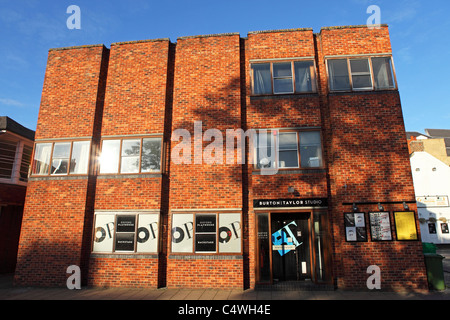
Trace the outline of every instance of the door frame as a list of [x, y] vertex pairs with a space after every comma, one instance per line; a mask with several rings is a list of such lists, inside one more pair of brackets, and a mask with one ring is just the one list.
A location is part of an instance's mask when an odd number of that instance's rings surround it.
[[[316, 254], [315, 241], [316, 238], [314, 224], [314, 220], [315, 214], [319, 214], [323, 215], [328, 213], [328, 208], [289, 209], [285, 208], [273, 209], [267, 210], [268, 209], [260, 210], [255, 210], [255, 232], [254, 236], [255, 250], [255, 284], [273, 284], [273, 275], [272, 254], [273, 254], [271, 237], [272, 233], [272, 219], [273, 215], [289, 213], [309, 214], [308, 221], [309, 240], [310, 258], [311, 281], [317, 284], [320, 283], [328, 283], [328, 281], [318, 281], [316, 265], [317, 258]], [[270, 269], [270, 283], [266, 281], [260, 281], [259, 253], [258, 238], [258, 221], [257, 216], [260, 214], [268, 214], [269, 242], [269, 247], [270, 255], [269, 253]], [[321, 248], [326, 251], [322, 254], [326, 263], [328, 253], [328, 244]], [[325, 263], [325, 267], [331, 269], [331, 265]], [[325, 226], [328, 231], [330, 226]], [[329, 270], [330, 274], [331, 270]]]

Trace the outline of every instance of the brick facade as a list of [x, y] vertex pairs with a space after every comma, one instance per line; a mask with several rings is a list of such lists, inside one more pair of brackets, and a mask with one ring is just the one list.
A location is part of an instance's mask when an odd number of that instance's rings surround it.
[[[26, 202], [16, 278], [18, 285], [65, 286], [65, 268], [73, 264], [82, 266], [83, 283], [92, 286], [249, 288], [257, 286], [259, 261], [256, 245], [256, 221], [260, 210], [252, 206], [255, 199], [327, 199], [328, 206], [319, 210], [307, 209], [297, 211], [310, 214], [310, 221], [320, 216], [323, 230], [327, 283], [345, 289], [366, 288], [367, 266], [378, 265], [381, 269], [382, 287], [387, 290], [422, 290], [427, 288], [425, 268], [420, 241], [401, 242], [396, 240], [393, 211], [403, 211], [403, 202], [415, 200], [399, 94], [397, 90], [330, 93], [326, 61], [329, 57], [350, 56], [391, 55], [391, 49], [387, 25], [377, 29], [358, 26], [325, 28], [317, 35], [310, 29], [301, 29], [252, 32], [245, 39], [236, 34], [196, 36], [179, 38], [176, 44], [164, 39], [113, 44], [110, 49], [100, 46], [50, 50], [36, 138], [41, 141], [82, 137], [92, 137], [94, 161], [98, 155], [102, 139], [162, 136], [163, 147], [162, 171], [155, 174], [100, 174], [96, 167], [85, 177], [42, 177], [30, 179]], [[275, 128], [319, 130], [321, 135], [324, 166], [316, 169], [287, 170], [274, 175], [258, 174], [248, 162], [251, 152], [246, 150], [247, 164], [231, 163], [198, 164], [199, 157], [210, 143], [202, 136], [210, 129], [218, 129], [225, 141], [227, 130]], [[217, 213], [241, 214], [242, 252], [233, 254], [172, 253], [174, 214]], [[94, 215], [109, 212], [148, 212], [159, 214], [159, 250], [152, 254], [105, 254], [92, 252]], [[292, 59], [306, 57], [315, 62], [317, 93], [252, 96], [251, 63]], [[376, 203], [381, 202], [391, 216], [393, 241], [348, 242], [345, 238], [344, 213], [353, 210], [348, 204], [355, 202], [361, 212], [377, 211]], [[171, 134], [178, 129], [184, 129], [191, 134], [192, 164], [176, 164], [171, 156], [178, 140]], [[194, 129], [194, 121], [202, 123], [201, 133]], [[288, 187], [293, 187], [296, 193], [287, 193]], [[416, 211], [415, 203], [410, 203], [410, 210]]]

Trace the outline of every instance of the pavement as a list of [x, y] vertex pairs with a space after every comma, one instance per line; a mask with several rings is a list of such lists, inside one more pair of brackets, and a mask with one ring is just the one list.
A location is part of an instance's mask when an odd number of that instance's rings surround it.
[[446, 285], [446, 289], [442, 291], [414, 292], [388, 292], [380, 290], [355, 291], [333, 290], [324, 291], [306, 290], [291, 290], [287, 291], [271, 290], [232, 290], [210, 289], [171, 289], [163, 288], [159, 289], [129, 288], [92, 288], [84, 287], [79, 290], [70, 290], [66, 288], [51, 288], [17, 287], [13, 286], [13, 274], [0, 275], [0, 300], [154, 300], [160, 301], [164, 300], [177, 301], [221, 301], [278, 300], [283, 301], [292, 300], [450, 300], [450, 246], [447, 247], [438, 248], [437, 253], [445, 257], [443, 261], [444, 277]]

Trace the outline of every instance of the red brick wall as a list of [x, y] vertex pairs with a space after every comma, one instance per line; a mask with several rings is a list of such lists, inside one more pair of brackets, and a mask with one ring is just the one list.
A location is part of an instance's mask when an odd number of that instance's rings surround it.
[[29, 181], [22, 225], [15, 278], [15, 284], [20, 285], [51, 286], [66, 286], [66, 269], [72, 265], [81, 265], [82, 240], [84, 227], [85, 209], [88, 183], [88, 179], [76, 180]]
[[152, 256], [143, 256], [139, 257], [127, 255], [114, 256], [94, 255], [90, 257], [89, 266], [89, 277], [88, 282], [90, 286], [99, 287], [129, 287], [152, 288], [156, 288], [158, 285], [158, 259]]
[[[194, 121], [202, 121], [202, 134], [209, 129], [217, 129], [221, 131], [224, 143], [226, 142], [226, 129], [241, 129], [241, 114], [240, 35], [229, 34], [223, 35], [179, 38], [177, 42], [174, 75], [172, 130], [185, 129], [191, 133], [191, 143], [194, 144]], [[194, 150], [192, 146], [192, 165], [170, 163], [170, 209], [233, 208], [242, 208], [242, 169], [240, 165], [234, 164], [194, 164]], [[204, 286], [215, 286], [218, 280], [232, 287], [242, 287], [242, 260], [202, 259], [186, 260], [174, 259], [169, 256], [167, 262], [167, 286], [199, 287]], [[208, 272], [200, 278], [195, 276], [201, 270]], [[206, 141], [202, 143], [202, 151], [212, 142]], [[223, 157], [225, 163], [225, 150], [221, 150]], [[172, 148], [179, 143], [172, 142]], [[170, 249], [170, 235], [167, 243]]]
[[63, 49], [54, 49], [49, 51], [47, 65], [38, 120], [35, 139], [48, 139], [72, 137], [92, 137], [96, 109], [101, 68], [107, 49], [102, 45], [91, 46]]
[[[167, 96], [166, 98], [169, 60], [169, 41], [164, 39], [129, 42], [113, 44], [111, 48], [102, 125], [102, 137], [109, 136], [123, 136], [153, 134], [165, 134]], [[137, 176], [127, 175], [108, 175], [97, 178], [95, 194], [95, 210], [136, 210], [161, 209], [163, 181], [161, 174], [142, 174]], [[133, 258], [128, 255], [107, 255], [97, 254], [90, 257], [89, 266], [88, 284], [94, 286], [102, 286], [157, 287], [159, 266], [158, 256], [150, 258], [146, 256]]]
[[[86, 252], [90, 250], [90, 244], [85, 238], [88, 232], [91, 233], [92, 205], [92, 179], [87, 177], [55, 178], [29, 178], [25, 204], [15, 278], [15, 283], [19, 285], [58, 286], [66, 286], [66, 269], [72, 265], [79, 265], [85, 273]], [[108, 57], [108, 51], [103, 45], [50, 50], [36, 134], [36, 139], [54, 139], [84, 137], [91, 137], [95, 140], [99, 133], [98, 126], [101, 114], [104, 91], [106, 64]]]
[[[325, 129], [327, 160], [329, 168], [331, 197], [330, 218], [333, 241], [333, 272], [337, 285], [342, 288], [366, 288], [367, 268], [371, 265], [378, 265], [381, 269], [382, 288], [396, 290], [407, 289], [418, 290], [427, 288], [421, 241], [407, 242], [370, 242], [370, 227], [367, 228], [369, 243], [346, 243], [343, 212], [351, 212], [351, 207], [342, 203], [363, 202], [383, 202], [414, 201], [415, 198], [404, 125], [399, 93], [394, 91], [346, 94], [342, 93], [331, 94], [326, 98], [327, 104], [324, 109], [326, 116]], [[318, 38], [319, 56], [350, 54], [390, 53], [391, 49], [387, 26], [373, 30], [363, 27], [355, 28], [335, 28], [323, 30]], [[384, 211], [391, 211], [391, 224], [393, 239], [396, 240], [392, 211], [403, 211], [403, 204], [384, 204]], [[379, 211], [376, 205], [357, 205], [360, 212]], [[319, 59], [320, 67], [324, 68], [323, 60]], [[416, 205], [410, 205], [410, 210], [416, 210]], [[419, 230], [418, 220], [416, 216], [417, 230]], [[323, 78], [322, 85], [326, 84]]]

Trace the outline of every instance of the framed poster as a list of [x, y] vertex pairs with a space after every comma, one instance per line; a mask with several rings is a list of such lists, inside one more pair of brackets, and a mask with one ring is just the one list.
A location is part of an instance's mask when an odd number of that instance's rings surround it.
[[345, 213], [344, 216], [345, 223], [346, 241], [351, 242], [363, 242], [367, 241], [367, 234], [365, 220], [365, 213]]
[[217, 250], [216, 245], [217, 229], [216, 231], [217, 225], [216, 221], [217, 217], [216, 214], [195, 214], [195, 252], [208, 253], [215, 253]]
[[391, 226], [390, 221], [390, 212], [370, 212], [369, 217], [371, 236], [372, 241], [388, 241], [392, 240]]
[[416, 227], [415, 212], [394, 212], [394, 216], [395, 224], [396, 228], [397, 240], [409, 240], [411, 241], [418, 240], [417, 228]]

